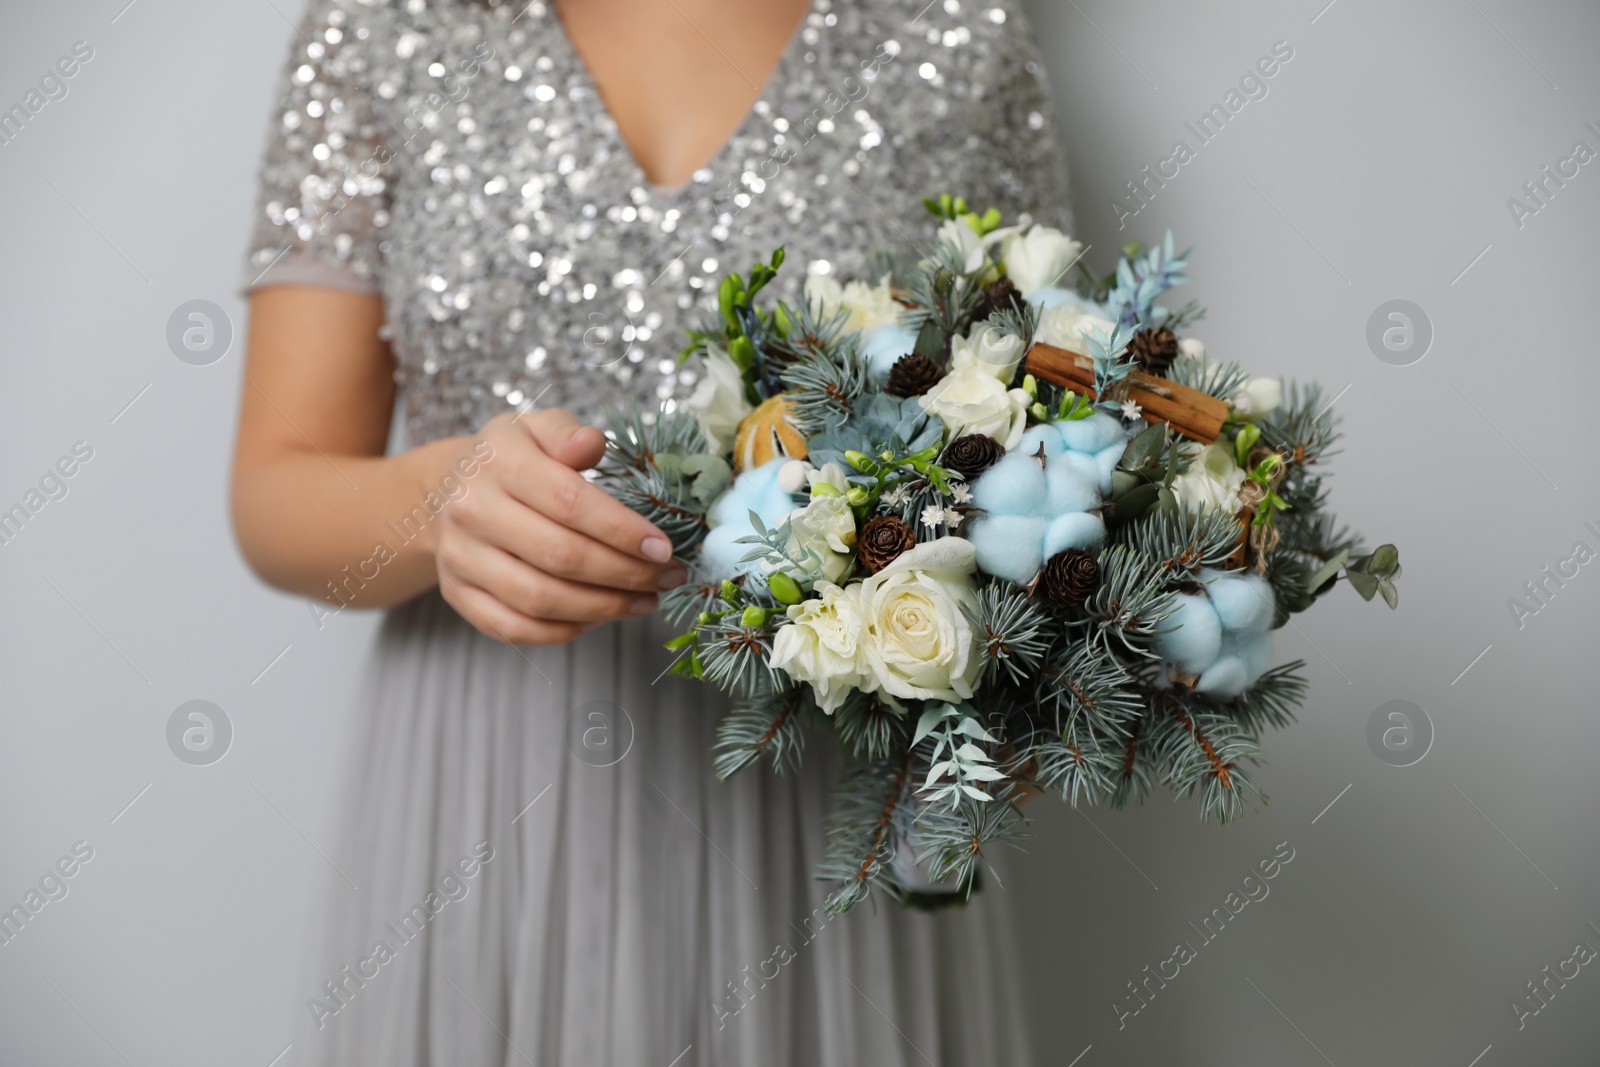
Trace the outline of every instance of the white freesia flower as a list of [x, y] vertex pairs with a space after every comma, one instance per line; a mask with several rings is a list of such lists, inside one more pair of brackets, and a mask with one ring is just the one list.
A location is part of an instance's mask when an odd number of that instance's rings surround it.
[[854, 689], [861, 688], [863, 682], [860, 659], [862, 620], [859, 609], [860, 584], [843, 587], [820, 581], [815, 588], [821, 596], [789, 607], [787, 613], [790, 623], [779, 628], [774, 639], [771, 667], [783, 670], [799, 683], [812, 685], [818, 706], [830, 715]]
[[[937, 232], [937, 239], [942, 243], [947, 244], [959, 251], [963, 260], [963, 270], [968, 273], [976, 271], [981, 267], [992, 246], [1005, 240], [1017, 231], [1016, 227], [999, 228], [981, 237], [964, 218], [943, 221]], [[980, 281], [990, 281], [990, 275], [987, 271]]]
[[864, 331], [897, 322], [903, 308], [893, 297], [888, 274], [875, 287], [855, 280], [843, 285], [830, 275], [812, 274], [807, 277], [804, 293], [815, 315], [828, 316], [843, 308], [849, 315], [844, 328], [850, 331]]
[[1073, 304], [1062, 304], [1048, 308], [1041, 313], [1035, 340], [1057, 347], [1082, 354], [1088, 353], [1084, 338], [1091, 328], [1098, 328], [1104, 336], [1109, 337], [1115, 328], [1115, 323]]
[[820, 469], [806, 472], [812, 488], [812, 497], [806, 506], [791, 513], [791, 549], [813, 552], [821, 562], [823, 577], [830, 582], [839, 580], [848, 569], [853, 555], [857, 532], [855, 517], [844, 494], [849, 486], [844, 470], [837, 463], [828, 463]]
[[859, 606], [862, 620], [863, 690], [881, 690], [896, 698], [952, 701], [971, 697], [982, 665], [976, 633], [964, 610], [977, 604], [971, 578], [976, 568], [973, 544], [954, 536], [919, 544], [861, 583]]
[[692, 394], [682, 403], [696, 418], [702, 431], [716, 446], [719, 452], [727, 452], [733, 448], [738, 423], [754, 409], [746, 397], [742, 373], [725, 351], [709, 347], [703, 366], [703, 376]]
[[984, 434], [992, 437], [1009, 450], [1017, 446], [1026, 427], [1026, 411], [1033, 399], [1023, 389], [1008, 389], [1001, 381], [972, 363], [952, 370], [918, 399], [922, 408], [943, 421], [952, 436], [970, 433]]
[[990, 325], [981, 323], [973, 325], [965, 337], [952, 337], [950, 368], [954, 370], [966, 367], [975, 367], [991, 375], [1004, 384], [1009, 384], [1015, 376], [1016, 369], [1023, 356], [1023, 341], [1021, 337]]
[[1035, 225], [1025, 234], [1013, 232], [1004, 239], [1001, 246], [1001, 255], [1007, 275], [1019, 291], [1025, 294], [1057, 284], [1079, 255], [1082, 245], [1059, 230], [1047, 226]]
[[1281, 405], [1282, 399], [1282, 385], [1278, 379], [1266, 378], [1251, 378], [1232, 400], [1231, 405], [1237, 415], [1251, 421], [1264, 417]]
[[1229, 514], [1235, 514], [1241, 505], [1237, 494], [1246, 476], [1236, 463], [1230, 448], [1219, 440], [1205, 447], [1194, 460], [1187, 471], [1174, 480], [1172, 489], [1180, 505], [1191, 512], [1210, 507], [1219, 509]]

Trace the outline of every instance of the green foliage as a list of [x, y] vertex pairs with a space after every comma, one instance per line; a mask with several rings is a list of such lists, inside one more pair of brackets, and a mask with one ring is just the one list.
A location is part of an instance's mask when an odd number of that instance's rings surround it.
[[715, 749], [714, 769], [719, 780], [724, 780], [763, 757], [768, 757], [775, 771], [799, 767], [805, 739], [801, 712], [810, 699], [798, 690], [782, 693], [773, 693], [737, 703], [719, 724]]
[[995, 799], [984, 787], [993, 782], [1004, 781], [1008, 776], [994, 764], [993, 757], [975, 742], [997, 743], [972, 714], [972, 709], [964, 705], [939, 704], [927, 707], [919, 720], [911, 744], [913, 751], [925, 739], [933, 739], [933, 749], [926, 757], [930, 764], [927, 776], [919, 790], [930, 805], [948, 802], [952, 810], [966, 798], [986, 803]]

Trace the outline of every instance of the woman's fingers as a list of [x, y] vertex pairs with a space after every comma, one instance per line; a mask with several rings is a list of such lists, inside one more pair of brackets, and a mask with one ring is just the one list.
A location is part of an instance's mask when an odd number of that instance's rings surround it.
[[656, 563], [664, 563], [672, 557], [672, 545], [657, 527], [592, 484], [581, 475], [542, 453], [516, 465], [503, 484], [513, 497], [557, 524], [609, 546], [624, 554]]
[[534, 619], [514, 611], [486, 590], [448, 575], [440, 568], [440, 591], [444, 599], [473, 626], [486, 635], [507, 644], [520, 645], [546, 645], [567, 643], [592, 628], [594, 624]]
[[450, 520], [463, 526], [472, 536], [504, 550], [537, 569], [578, 583], [649, 593], [681, 585], [687, 579], [682, 565], [653, 563], [619, 551], [558, 524], [509, 496], [494, 498], [486, 497], [467, 509], [453, 509]]
[[447, 546], [440, 557], [442, 567], [448, 568], [456, 579], [485, 590], [493, 590], [494, 598], [513, 611], [532, 620], [582, 623], [610, 621], [653, 612], [658, 602], [654, 592], [626, 591], [569, 581], [535, 568], [490, 543], [462, 539]]

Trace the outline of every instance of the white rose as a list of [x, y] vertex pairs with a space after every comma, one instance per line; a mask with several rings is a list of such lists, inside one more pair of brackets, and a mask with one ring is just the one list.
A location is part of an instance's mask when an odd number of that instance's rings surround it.
[[742, 373], [726, 352], [716, 348], [709, 348], [703, 364], [704, 375], [692, 394], [683, 401], [683, 406], [695, 416], [703, 433], [715, 444], [719, 452], [725, 453], [733, 448], [738, 423], [754, 409], [746, 397]]
[[1264, 417], [1279, 407], [1282, 401], [1282, 386], [1280, 380], [1267, 378], [1253, 378], [1246, 382], [1240, 392], [1235, 395], [1231, 403], [1235, 413], [1241, 417], [1251, 421]]
[[1229, 514], [1235, 514], [1241, 506], [1237, 496], [1246, 475], [1235, 462], [1231, 449], [1219, 441], [1211, 444], [1201, 451], [1191, 464], [1188, 470], [1173, 481], [1172, 489], [1179, 502], [1186, 510], [1195, 511], [1208, 507], [1217, 508]]
[[790, 623], [779, 628], [775, 636], [771, 664], [774, 669], [782, 669], [797, 682], [812, 685], [818, 707], [830, 715], [853, 690], [861, 688], [863, 680], [859, 661], [862, 620], [858, 607], [860, 584], [842, 588], [824, 581], [815, 587], [822, 596], [789, 607], [787, 613]]
[[849, 313], [844, 329], [851, 331], [864, 331], [898, 322], [903, 307], [894, 299], [888, 275], [884, 276], [878, 285], [872, 286], [860, 281], [852, 281], [843, 286], [830, 275], [811, 274], [805, 282], [805, 295], [815, 315], [828, 316], [842, 308]]
[[964, 610], [977, 604], [970, 579], [976, 568], [973, 544], [961, 538], [947, 537], [915, 546], [861, 584], [859, 606], [862, 619], [863, 687], [868, 692], [881, 690], [897, 698], [953, 701], [971, 697], [982, 665], [976, 632]]
[[1023, 342], [1021, 337], [982, 323], [973, 326], [966, 337], [957, 336], [952, 339], [950, 368], [954, 370], [973, 366], [991, 375], [1004, 384], [1010, 384], [1023, 354]]
[[1180, 339], [1178, 343], [1181, 356], [1194, 359], [1204, 359], [1206, 355], [1206, 348], [1203, 342], [1196, 338], [1186, 337]]
[[1012, 233], [1002, 241], [1001, 254], [1007, 275], [1022, 294], [1056, 285], [1079, 256], [1082, 245], [1057, 229], [1035, 225], [1026, 234]]
[[1086, 311], [1076, 304], [1060, 304], [1042, 311], [1035, 339], [1043, 343], [1082, 354], [1089, 354], [1084, 338], [1091, 328], [1097, 328], [1104, 336], [1109, 337], [1115, 329], [1115, 324], [1110, 320]]
[[1023, 389], [1008, 389], [1001, 381], [973, 364], [952, 371], [919, 398], [921, 408], [942, 420], [952, 436], [968, 433], [984, 434], [994, 438], [1009, 450], [1017, 446], [1026, 427], [1026, 413], [1032, 398]]
[[843, 494], [850, 486], [841, 467], [836, 464], [827, 464], [820, 470], [812, 470], [807, 476], [811, 481], [811, 502], [789, 514], [789, 548], [802, 552], [813, 552], [821, 562], [822, 576], [834, 583], [848, 571], [856, 542], [856, 518]]

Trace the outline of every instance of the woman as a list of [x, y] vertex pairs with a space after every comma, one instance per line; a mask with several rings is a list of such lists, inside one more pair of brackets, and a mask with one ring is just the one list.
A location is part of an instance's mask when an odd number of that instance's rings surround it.
[[[272, 122], [248, 273], [253, 318], [233, 495], [243, 552], [265, 580], [328, 605], [390, 608], [359, 707], [327, 884], [319, 897], [293, 1052], [299, 1063], [408, 1065], [1015, 1064], [1030, 1063], [995, 888], [961, 908], [919, 913], [882, 901], [836, 921], [819, 910], [827, 887], [813, 880], [836, 754], [816, 743], [798, 774], [754, 770], [718, 784], [709, 757], [719, 711], [707, 689], [667, 678], [655, 594], [685, 580], [661, 533], [584, 480], [604, 447], [594, 423], [609, 402], [674, 403], [694, 388], [694, 369], [674, 362], [686, 330], [704, 321], [721, 275], [788, 246], [779, 292], [793, 301], [807, 270], [861, 276], [874, 249], [915, 248], [927, 228], [919, 197], [943, 190], [1066, 227], [1065, 187], [1036, 56], [1013, 0], [773, 0], [581, 0], [504, 4], [457, 0], [313, 0], [295, 41]], [[402, 403], [405, 447], [387, 450], [396, 398]]]

